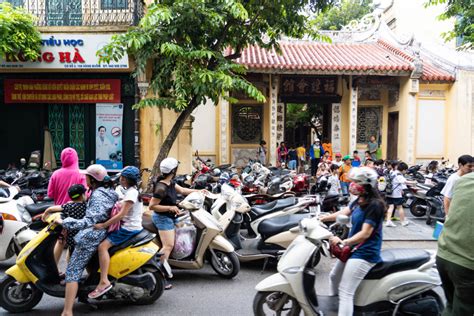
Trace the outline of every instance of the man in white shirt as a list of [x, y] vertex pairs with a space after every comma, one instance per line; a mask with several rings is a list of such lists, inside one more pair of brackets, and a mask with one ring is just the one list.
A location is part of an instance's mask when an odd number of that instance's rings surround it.
[[470, 173], [474, 168], [474, 158], [469, 155], [463, 155], [458, 158], [458, 171], [450, 176], [447, 181], [441, 193], [444, 197], [443, 203], [446, 216], [448, 215], [450, 204], [452, 197], [455, 184], [459, 178], [466, 174]]
[[98, 129], [98, 134], [96, 140], [96, 160], [110, 160], [110, 156], [109, 158], [110, 152], [111, 154], [113, 150], [113, 146], [112, 144], [106, 135], [106, 127], [101, 125]]

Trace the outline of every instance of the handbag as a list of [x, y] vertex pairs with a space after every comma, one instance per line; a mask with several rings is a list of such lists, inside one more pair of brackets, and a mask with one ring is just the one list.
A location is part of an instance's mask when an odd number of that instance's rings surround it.
[[[118, 214], [120, 213], [122, 207], [122, 203], [121, 201], [117, 201], [111, 211], [110, 216], [110, 218], [112, 218]], [[108, 227], [108, 231], [109, 233], [112, 232], [119, 230], [121, 225], [121, 223], [120, 221], [113, 224]]]
[[330, 247], [330, 253], [335, 257], [339, 259], [340, 261], [345, 263], [349, 259], [353, 252], [357, 251], [364, 243], [375, 235], [375, 232], [379, 229], [379, 225], [373, 231], [370, 237], [358, 244], [353, 248], [352, 249], [349, 245], [335, 244], [331, 244]]

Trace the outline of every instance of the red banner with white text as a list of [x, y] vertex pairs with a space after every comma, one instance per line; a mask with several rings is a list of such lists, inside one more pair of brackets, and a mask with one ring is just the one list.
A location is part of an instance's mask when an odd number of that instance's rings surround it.
[[55, 79], [4, 79], [5, 103], [101, 103], [120, 103], [121, 99], [121, 90], [120, 79], [67, 79], [63, 80]]

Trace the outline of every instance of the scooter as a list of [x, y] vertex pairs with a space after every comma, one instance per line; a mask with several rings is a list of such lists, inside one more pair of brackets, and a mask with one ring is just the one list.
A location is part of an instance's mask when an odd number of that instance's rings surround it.
[[[233, 245], [224, 237], [223, 230], [218, 221], [208, 212], [203, 207], [204, 197], [201, 193], [193, 192], [186, 197], [178, 206], [188, 212], [188, 215], [196, 228], [197, 233], [193, 251], [188, 257], [181, 259], [170, 257], [168, 263], [173, 267], [183, 269], [200, 269], [204, 267], [204, 258], [209, 258], [211, 266], [216, 273], [222, 277], [230, 279], [236, 276], [240, 270], [240, 264], [236, 254], [235, 254]], [[142, 224], [144, 228], [152, 232], [158, 232], [153, 223], [151, 217], [153, 212], [149, 211], [144, 213]], [[179, 218], [179, 221], [185, 220], [187, 218]], [[162, 244], [157, 238], [156, 243]]]
[[[53, 250], [57, 240], [62, 231], [62, 226], [55, 224], [54, 220], [62, 215], [56, 213], [48, 217], [47, 221], [49, 225], [24, 247], [16, 259], [16, 264], [7, 270], [5, 275], [0, 281], [0, 306], [10, 312], [27, 312], [33, 309], [41, 300], [44, 293], [57, 297], [65, 297], [65, 285], [60, 283], [61, 279], [54, 258]], [[109, 250], [111, 256], [109, 272], [109, 278], [114, 286], [110, 291], [94, 301], [115, 300], [131, 301], [135, 304], [152, 304], [161, 296], [164, 290], [165, 275], [168, 276], [172, 273], [159, 263], [159, 247], [152, 241], [155, 235], [144, 230], [126, 242]], [[88, 265], [88, 271], [92, 272], [84, 279], [80, 281], [78, 296], [80, 301], [88, 302], [87, 295], [97, 286], [100, 278], [98, 256], [94, 255]]]
[[230, 197], [228, 206], [225, 213], [221, 215], [219, 221], [224, 230], [225, 234], [235, 247], [238, 258], [241, 262], [245, 262], [264, 259], [266, 260], [265, 264], [270, 259], [278, 259], [298, 234], [290, 232], [290, 228], [296, 227], [301, 219], [309, 216], [309, 214], [298, 214], [281, 216], [264, 220], [258, 227], [257, 236], [252, 238], [248, 237], [244, 237], [241, 233], [241, 226], [245, 215], [251, 211], [251, 207], [240, 194], [235, 194]]
[[[423, 249], [390, 249], [382, 251], [382, 262], [375, 265], [365, 277], [359, 286], [354, 298], [354, 315], [439, 315], [444, 307], [442, 298], [433, 290], [442, 284], [435, 266], [435, 255]], [[322, 296], [316, 294], [316, 276], [314, 269], [317, 264], [315, 260], [320, 252], [329, 257], [328, 240], [332, 235], [328, 230], [321, 226], [317, 218], [301, 220], [299, 227], [291, 230], [301, 232], [280, 259], [277, 268], [278, 272], [260, 282], [256, 287], [257, 292], [253, 304], [254, 315], [261, 316], [285, 311], [290, 315], [299, 315], [301, 310], [307, 315], [330, 315], [337, 314], [338, 304], [338, 296]], [[337, 219], [337, 223], [346, 224], [349, 220], [348, 216], [341, 215]]]

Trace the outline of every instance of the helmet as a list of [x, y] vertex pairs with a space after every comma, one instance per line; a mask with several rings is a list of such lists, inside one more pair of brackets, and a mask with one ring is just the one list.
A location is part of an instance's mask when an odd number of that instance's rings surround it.
[[96, 180], [100, 182], [103, 182], [104, 180], [108, 180], [110, 179], [104, 166], [98, 164], [94, 164], [89, 166], [86, 170], [81, 170], [81, 173], [88, 175], [92, 177]]
[[360, 167], [358, 168], [352, 168], [350, 172], [349, 173], [348, 178], [352, 181], [358, 184], [365, 185], [371, 185], [372, 187], [376, 187], [378, 178], [376, 171], [371, 168], [367, 167]]
[[167, 174], [171, 173], [174, 169], [178, 167], [179, 163], [179, 161], [174, 158], [165, 158], [160, 164], [160, 170], [162, 174]]
[[140, 172], [138, 168], [134, 166], [128, 166], [121, 171], [121, 176], [122, 176], [129, 179], [134, 181], [137, 182], [140, 180]]
[[315, 141], [313, 142], [319, 142], [321, 141], [317, 138], [313, 140]]
[[336, 152], [335, 157], [342, 157], [342, 154], [341, 153], [337, 153]]
[[345, 155], [347, 156], [344, 156], [342, 160], [345, 161], [349, 159], [352, 160], [353, 158], [349, 155]]
[[68, 194], [71, 199], [75, 199], [77, 198], [86, 192], [86, 188], [81, 184], [74, 184], [76, 185], [72, 185], [68, 190]]
[[218, 177], [221, 175], [221, 170], [219, 168], [215, 168], [212, 172], [213, 176]]

